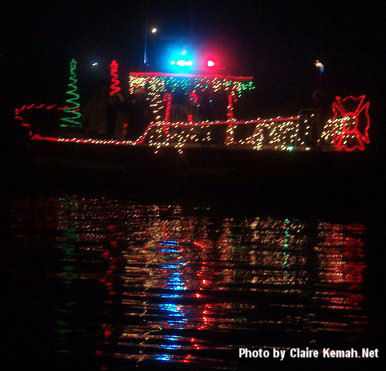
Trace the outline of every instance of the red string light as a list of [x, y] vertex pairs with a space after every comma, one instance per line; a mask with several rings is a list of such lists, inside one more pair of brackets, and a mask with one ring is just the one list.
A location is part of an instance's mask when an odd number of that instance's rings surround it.
[[[170, 120], [170, 116], [172, 101], [172, 97], [171, 93], [166, 93], [164, 96], [163, 101], [166, 103], [165, 110], [164, 120], [167, 122], [171, 121]], [[166, 136], [167, 135], [169, 131], [169, 126], [165, 125], [163, 129], [163, 130]]]
[[57, 104], [48, 105], [46, 104], [39, 104], [33, 103], [29, 105], [24, 105], [15, 109], [15, 119], [20, 120], [24, 120], [20, 115], [21, 112], [34, 109], [39, 110], [43, 109], [48, 110], [55, 108], [58, 110], [63, 110], [69, 107], [65, 106], [60, 106], [59, 108]]
[[[198, 97], [196, 91], [197, 90], [193, 90], [189, 95], [191, 103], [191, 107], [193, 109], [198, 102]], [[193, 122], [193, 113], [189, 113], [187, 119], [188, 122]]]
[[194, 92], [193, 90], [190, 94], [190, 96], [193, 100], [193, 103], [196, 104], [198, 103], [198, 97], [195, 89]]
[[110, 65], [111, 84], [110, 87], [110, 96], [113, 96], [120, 91], [121, 91], [120, 82], [118, 76], [118, 64], [116, 60], [113, 60]]
[[233, 106], [233, 102], [237, 100], [234, 94], [234, 91], [231, 91], [228, 96], [227, 112], [227, 116], [228, 120], [233, 120], [234, 118]]
[[167, 122], [171, 121], [170, 120], [170, 116], [172, 100], [172, 97], [170, 93], [166, 93], [163, 99], [166, 104], [165, 109], [164, 121]]
[[[343, 121], [342, 127], [342, 131], [334, 135], [334, 143], [337, 150], [350, 151], [359, 150], [363, 151], [366, 147], [365, 144], [370, 144], [369, 135], [370, 119], [368, 109], [369, 111], [370, 102], [365, 102], [366, 96], [363, 95], [358, 97], [353, 96], [349, 96], [343, 99], [337, 95], [335, 102], [332, 105], [332, 111], [335, 119], [340, 118], [347, 118], [347, 120]], [[354, 143], [348, 143], [351, 138]], [[355, 106], [354, 111], [350, 107]], [[363, 129], [359, 128], [362, 123]]]
[[[228, 95], [227, 113], [227, 117], [229, 121], [233, 121], [234, 117], [233, 102], [237, 100], [234, 89], [232, 89]], [[226, 138], [226, 144], [230, 144], [234, 142], [233, 133], [233, 123], [228, 125], [227, 133]]]
[[25, 127], [29, 129], [28, 134], [31, 138], [33, 134], [33, 133], [31, 125], [27, 123], [21, 115], [22, 111], [35, 110], [41, 110], [43, 109], [47, 111], [54, 109], [54, 108], [61, 111], [66, 109], [69, 107], [67, 106], [59, 106], [59, 108], [57, 104], [46, 105], [48, 104], [39, 104], [33, 103], [29, 105], [24, 105], [15, 109], [15, 117], [14, 115], [15, 120], [17, 120], [21, 122], [21, 126]]

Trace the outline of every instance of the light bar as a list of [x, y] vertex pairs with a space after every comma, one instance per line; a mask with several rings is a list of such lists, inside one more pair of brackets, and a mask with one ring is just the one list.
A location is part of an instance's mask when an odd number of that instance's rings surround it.
[[193, 61], [191, 60], [179, 60], [175, 63], [179, 66], [191, 66], [193, 65]]

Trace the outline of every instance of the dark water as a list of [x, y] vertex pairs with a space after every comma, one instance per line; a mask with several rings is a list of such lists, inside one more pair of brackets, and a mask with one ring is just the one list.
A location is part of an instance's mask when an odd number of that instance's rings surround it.
[[308, 217], [304, 219], [291, 216], [248, 215], [217, 212], [211, 207], [137, 203], [105, 197], [66, 196], [60, 197], [37, 197], [12, 201], [10, 206], [7, 250], [4, 256], [10, 282], [4, 294], [7, 319], [5, 326], [6, 339], [3, 344], [12, 363], [23, 359], [28, 365], [50, 365], [55, 369], [129, 370], [135, 367], [190, 369], [254, 369], [259, 360], [246, 361], [238, 359], [238, 347], [309, 347], [317, 350], [325, 346], [337, 349], [366, 346], [380, 347], [381, 324], [380, 309], [375, 293], [381, 293], [378, 279], [371, 265], [375, 240], [368, 222], [357, 220], [346, 222]]

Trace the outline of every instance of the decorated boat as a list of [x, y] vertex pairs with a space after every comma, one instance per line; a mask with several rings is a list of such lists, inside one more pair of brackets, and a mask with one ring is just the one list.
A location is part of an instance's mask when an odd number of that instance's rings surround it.
[[131, 125], [135, 125], [128, 114], [110, 137], [91, 135], [85, 124], [84, 113], [80, 104], [77, 74], [77, 61], [73, 59], [70, 65], [70, 79], [65, 104], [26, 104], [15, 109], [15, 119], [28, 133], [27, 148], [28, 156], [32, 161], [30, 176], [35, 177], [43, 172], [43, 182], [47, 181], [47, 174], [52, 175], [62, 185], [61, 177], [64, 173], [65, 183], [78, 175], [88, 188], [93, 185], [105, 186], [107, 180], [121, 184], [123, 179], [142, 188], [154, 182], [159, 187], [189, 188], [228, 187], [263, 187], [270, 190], [274, 184], [297, 184], [298, 189], [322, 182], [329, 182], [331, 178], [342, 178], [342, 185], [353, 179], [358, 180], [358, 169], [365, 180], [373, 174], [372, 166], [377, 163], [372, 157], [373, 151], [365, 151], [370, 142], [369, 131], [370, 126], [369, 103], [364, 95], [360, 96], [337, 97], [331, 106], [331, 113], [326, 116], [312, 110], [303, 109], [292, 116], [243, 118], [239, 107], [248, 93], [255, 89], [254, 77], [211, 73], [129, 72], [126, 88], [119, 78], [119, 65], [117, 61], [111, 61], [109, 96], [113, 98], [123, 93], [130, 99], [140, 93], [150, 111], [149, 120], [140, 134], [132, 139], [127, 136]]
[[[151, 112], [149, 122], [143, 133], [136, 138], [129, 140], [124, 136], [124, 130], [131, 125], [130, 120], [122, 125], [122, 129], [115, 137], [105, 138], [94, 138], [85, 131], [79, 99], [76, 70], [77, 62], [74, 58], [70, 64], [70, 80], [68, 87], [66, 104], [26, 104], [15, 109], [15, 119], [24, 127], [28, 128], [30, 142], [39, 142], [75, 143], [85, 145], [147, 146], [155, 153], [164, 147], [175, 148], [180, 155], [185, 149], [201, 145], [220, 145], [228, 148], [253, 150], [308, 151], [316, 147], [325, 151], [364, 151], [370, 142], [369, 135], [370, 120], [369, 113], [369, 103], [364, 96], [336, 97], [331, 107], [331, 114], [328, 118], [310, 110], [302, 110], [293, 116], [264, 118], [242, 119], [236, 114], [238, 101], [249, 91], [255, 89], [253, 76], [232, 76], [217, 74], [179, 74], [156, 72], [131, 72], [128, 77], [128, 86], [125, 93], [131, 96], [140, 91], [145, 97]], [[115, 60], [110, 63], [111, 82], [109, 96], [113, 97], [123, 91], [118, 75], [119, 63]], [[53, 123], [41, 131], [41, 122], [46, 121], [38, 111], [45, 112]]]

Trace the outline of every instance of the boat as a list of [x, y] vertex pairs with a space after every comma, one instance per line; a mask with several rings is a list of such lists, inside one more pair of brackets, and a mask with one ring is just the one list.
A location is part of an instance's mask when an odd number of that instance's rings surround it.
[[[271, 185], [274, 177], [277, 181], [314, 177], [315, 181], [342, 175], [342, 168], [346, 179], [357, 176], [359, 163], [365, 169], [369, 169], [370, 155], [364, 154], [369, 143], [369, 130], [370, 126], [369, 103], [365, 95], [357, 96], [337, 97], [331, 106], [331, 116], [323, 117], [313, 110], [300, 110], [296, 115], [285, 117], [279, 116], [268, 118], [240, 119], [237, 115], [237, 105], [244, 95], [255, 88], [253, 76], [238, 76], [212, 73], [208, 74], [189, 74], [157, 72], [129, 72], [127, 93], [131, 96], [139, 92], [143, 94], [152, 112], [152, 117], [143, 133], [133, 140], [124, 137], [125, 124], [117, 138], [90, 137], [82, 128], [81, 114], [75, 69], [76, 61], [72, 59], [67, 104], [27, 104], [15, 109], [15, 119], [28, 133], [27, 147], [35, 168], [48, 170], [50, 174], [65, 171], [72, 175], [77, 171], [88, 180], [85, 174], [104, 172], [124, 174], [129, 178], [143, 179], [142, 184], [158, 183], [171, 184], [179, 189], [182, 184], [199, 184], [204, 187], [209, 184], [254, 184], [268, 178]], [[118, 77], [118, 63], [112, 60], [110, 97], [122, 93], [122, 87]], [[218, 116], [203, 117], [200, 107], [206, 99], [207, 106], [213, 100], [223, 102], [222, 110], [217, 110]], [[39, 130], [39, 121], [33, 118], [36, 112], [43, 112], [55, 122], [49, 129]], [[181, 104], [173, 102], [177, 94], [182, 94], [190, 109], [181, 110]]]

